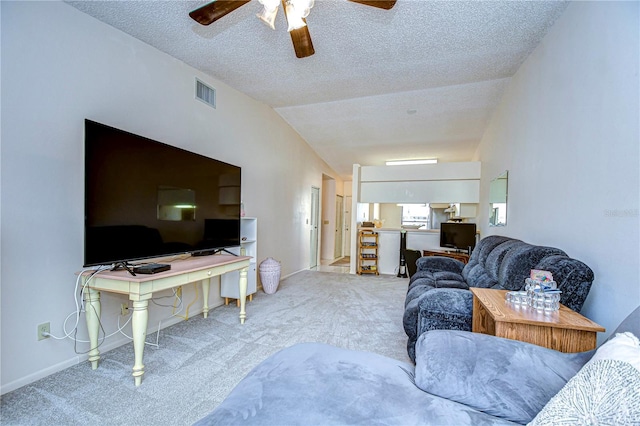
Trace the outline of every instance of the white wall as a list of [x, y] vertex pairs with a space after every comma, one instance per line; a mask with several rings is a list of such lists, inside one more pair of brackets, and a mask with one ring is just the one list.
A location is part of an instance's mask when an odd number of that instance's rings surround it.
[[[577, 2], [571, 4], [515, 75], [477, 151], [477, 159], [483, 162], [479, 222], [483, 236], [496, 233], [522, 239], [527, 242], [558, 247], [592, 267], [596, 277], [582, 313], [607, 328], [608, 333], [640, 303], [639, 150], [639, 83], [638, 2]], [[507, 227], [488, 228], [489, 182], [505, 170], [509, 170]]]
[[[243, 199], [247, 216], [258, 217], [258, 262], [269, 256], [281, 260], [283, 277], [309, 266], [309, 226], [311, 186], [321, 187], [323, 173], [342, 181], [272, 109], [121, 32], [94, 19], [61, 2], [1, 2], [2, 35], [1, 258], [1, 384], [3, 393], [85, 359], [84, 355], [75, 354], [72, 341], [36, 340], [36, 326], [50, 321], [52, 333], [61, 335], [63, 319], [75, 309], [73, 294], [76, 273], [83, 263], [83, 120], [87, 118], [243, 167]], [[103, 324], [107, 333], [114, 331], [122, 297], [103, 294]], [[194, 99], [194, 82], [196, 77], [217, 89], [217, 109], [213, 109]], [[153, 327], [171, 311], [153, 306], [149, 323]], [[103, 344], [102, 352], [127, 341], [122, 337], [112, 337]], [[184, 297], [189, 301], [194, 290], [187, 288]], [[220, 302], [213, 291], [211, 304]], [[82, 322], [79, 337], [86, 337]], [[86, 351], [86, 345], [79, 344], [78, 351]]]

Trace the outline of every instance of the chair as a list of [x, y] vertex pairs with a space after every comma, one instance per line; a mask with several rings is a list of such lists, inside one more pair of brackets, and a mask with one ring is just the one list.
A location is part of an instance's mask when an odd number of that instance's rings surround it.
[[406, 262], [406, 266], [409, 278], [416, 273], [417, 269], [417, 263], [416, 265], [417, 260], [421, 257], [421, 253], [419, 250], [405, 249], [404, 252], [404, 257]]

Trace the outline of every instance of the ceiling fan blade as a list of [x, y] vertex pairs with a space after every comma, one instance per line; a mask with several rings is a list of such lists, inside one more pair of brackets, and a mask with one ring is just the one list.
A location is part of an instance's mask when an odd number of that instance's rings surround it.
[[349, 1], [365, 5], [383, 9], [387, 10], [391, 9], [395, 5], [397, 0], [349, 0]]
[[251, 0], [216, 0], [201, 7], [189, 13], [190, 17], [202, 25], [208, 25], [214, 22], [247, 3]]
[[297, 58], [304, 58], [313, 55], [315, 52], [307, 25], [303, 27], [298, 29], [293, 29], [290, 33], [296, 55]]

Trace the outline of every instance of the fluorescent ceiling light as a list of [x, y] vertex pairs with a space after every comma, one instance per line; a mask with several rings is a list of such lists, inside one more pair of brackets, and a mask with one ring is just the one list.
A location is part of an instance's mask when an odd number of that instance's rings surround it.
[[387, 160], [386, 165], [404, 165], [425, 164], [433, 164], [437, 163], [438, 159], [418, 159], [416, 160], [400, 160], [388, 161]]

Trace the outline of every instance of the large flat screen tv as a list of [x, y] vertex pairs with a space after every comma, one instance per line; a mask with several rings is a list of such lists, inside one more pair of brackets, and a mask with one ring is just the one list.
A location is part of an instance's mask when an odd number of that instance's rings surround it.
[[440, 236], [440, 246], [446, 248], [452, 248], [458, 250], [462, 250], [469, 253], [472, 251], [476, 243], [476, 223], [467, 223], [446, 222], [441, 223]]
[[89, 120], [85, 120], [85, 203], [84, 266], [119, 264], [137, 260], [185, 253], [205, 254], [229, 247], [240, 245], [241, 168], [236, 166]]

